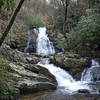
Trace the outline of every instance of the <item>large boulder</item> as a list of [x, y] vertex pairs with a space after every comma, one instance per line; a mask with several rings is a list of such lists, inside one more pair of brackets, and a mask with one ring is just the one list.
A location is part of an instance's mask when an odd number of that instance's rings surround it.
[[34, 93], [43, 91], [52, 90], [56, 89], [56, 86], [54, 84], [47, 82], [40, 82], [38, 83], [37, 83], [33, 85], [21, 84], [20, 89], [20, 94]]
[[39, 57], [38, 57], [35, 55], [31, 55], [27, 53], [23, 53], [17, 50], [15, 50], [11, 49], [8, 45], [2, 45], [4, 46], [0, 48], [0, 56], [2, 56], [8, 60], [12, 62], [17, 62], [15, 63], [21, 62], [26, 63], [37, 64], [39, 61]]
[[51, 76], [51, 73], [46, 69], [36, 65], [33, 65], [33, 69], [31, 71], [31, 68], [26, 69], [24, 63], [23, 63], [19, 65], [17, 63], [17, 65], [13, 63], [10, 63], [10, 65], [14, 73], [12, 73], [12, 76], [16, 76], [17, 78], [17, 86], [20, 91], [21, 95], [23, 93], [31, 93], [43, 91], [49, 90], [53, 90], [56, 89], [57, 84], [56, 81], [56, 80], [52, 74]]
[[74, 78], [78, 80], [79, 79], [81, 78], [81, 74], [85, 67], [89, 67], [91, 63], [91, 61], [90, 63], [88, 58], [83, 58], [79, 56], [76, 54], [75, 54], [68, 52], [62, 53], [64, 52], [61, 52], [54, 55], [54, 56], [50, 58], [51, 63], [54, 63], [55, 65], [60, 67], [68, 71], [69, 71], [69, 72]]
[[11, 70], [9, 70], [9, 73], [11, 77], [16, 77], [16, 81], [17, 79], [16, 83], [15, 81], [17, 89], [20, 90], [21, 94], [22, 93], [37, 92], [49, 90], [53, 90], [56, 89], [57, 85], [57, 83], [55, 77], [45, 68], [41, 66], [40, 66], [36, 64], [40, 61], [40, 57], [35, 56], [37, 55], [31, 54], [33, 55], [29, 54], [26, 54], [16, 50], [11, 49], [9, 46], [5, 45], [4, 46], [0, 48], [0, 57], [3, 59], [5, 59], [9, 61], [9, 65]]

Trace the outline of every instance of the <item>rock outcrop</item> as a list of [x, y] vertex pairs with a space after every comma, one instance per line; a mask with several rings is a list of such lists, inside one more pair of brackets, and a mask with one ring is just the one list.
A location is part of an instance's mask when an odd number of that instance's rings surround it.
[[83, 58], [76, 54], [75, 54], [68, 52], [62, 53], [64, 52], [61, 52], [54, 55], [54, 56], [50, 58], [51, 63], [54, 63], [55, 65], [60, 67], [68, 71], [69, 71], [69, 72], [75, 79], [79, 80], [81, 78], [81, 74], [85, 67], [89, 67], [91, 63], [88, 58], [83, 57], [85, 58]]
[[28, 39], [26, 43], [26, 45], [24, 49], [24, 52], [33, 53], [31, 52], [36, 52], [36, 42], [38, 34], [38, 29], [34, 28], [31, 28], [27, 33], [27, 39]]
[[16, 50], [11, 49], [9, 46], [5, 45], [4, 46], [0, 48], [0, 57], [3, 59], [5, 59], [9, 61], [9, 65], [11, 70], [11, 72], [9, 72], [11, 76], [12, 77], [16, 77], [17, 81], [16, 86], [18, 87], [16, 88], [20, 90], [20, 93], [26, 93], [37, 92], [49, 90], [53, 90], [56, 89], [57, 83], [55, 78], [47, 69], [42, 67], [36, 64], [39, 62], [40, 59], [41, 58], [34, 55], [28, 54], [27, 52], [27, 54], [20, 52]]

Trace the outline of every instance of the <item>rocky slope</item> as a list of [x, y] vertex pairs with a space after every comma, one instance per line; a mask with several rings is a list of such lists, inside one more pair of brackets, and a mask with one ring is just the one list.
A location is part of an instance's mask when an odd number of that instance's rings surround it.
[[[24, 93], [28, 93], [33, 92], [31, 93], [37, 92], [49, 90], [55, 90], [57, 85], [56, 80], [52, 74], [51, 76], [51, 74], [47, 69], [42, 67], [36, 64], [39, 62], [40, 58], [40, 57], [35, 56], [37, 55], [32, 55], [27, 53], [27, 54], [20, 52], [16, 50], [11, 49], [9, 46], [5, 45], [4, 46], [0, 48], [0, 55], [1, 59], [3, 59], [9, 61], [9, 68], [10, 66], [9, 75], [10, 73], [11, 77], [15, 77], [16, 79], [16, 86], [15, 86], [19, 91], [22, 95]], [[14, 79], [13, 81], [15, 81]]]

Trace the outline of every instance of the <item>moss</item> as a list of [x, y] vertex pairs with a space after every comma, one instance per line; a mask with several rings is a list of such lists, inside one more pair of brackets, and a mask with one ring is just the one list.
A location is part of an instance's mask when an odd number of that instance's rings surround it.
[[67, 66], [71, 67], [75, 66], [76, 67], [83, 67], [83, 66], [85, 62], [84, 60], [80, 61], [80, 59], [72, 58], [67, 58], [69, 59], [65, 60], [65, 65], [67, 61]]
[[0, 100], [14, 100], [14, 97], [17, 92], [18, 94], [18, 91], [16, 91], [16, 79], [18, 78], [14, 77], [13, 77], [8, 73], [12, 71], [12, 70], [9, 65], [9, 61], [8, 61], [4, 59], [0, 59]]
[[82, 72], [84, 68], [90, 66], [90, 62], [88, 58], [82, 57], [81, 58], [78, 54], [74, 54], [70, 52], [62, 52], [55, 54], [50, 60], [50, 62], [56, 64], [54, 65], [59, 66], [67, 71], [76, 79], [80, 79], [81, 75]]
[[48, 69], [45, 68], [39, 65], [38, 66], [39, 70], [39, 74], [42, 74], [48, 77], [48, 78], [52, 78], [52, 74], [49, 73]]

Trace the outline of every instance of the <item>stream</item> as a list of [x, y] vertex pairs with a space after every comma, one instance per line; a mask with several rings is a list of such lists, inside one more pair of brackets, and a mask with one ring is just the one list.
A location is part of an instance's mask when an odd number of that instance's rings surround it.
[[[100, 100], [100, 97], [97, 97], [100, 95], [99, 93], [100, 89], [99, 76], [98, 72], [99, 74], [100, 65], [98, 61], [97, 60], [93, 60], [91, 61], [92, 63], [90, 67], [91, 68], [86, 68], [82, 73], [82, 75], [80, 81], [76, 81], [68, 72], [62, 69], [61, 68], [49, 63], [49, 58], [42, 58], [38, 64], [39, 65], [48, 69], [50, 73], [54, 75], [57, 81], [58, 85], [57, 90], [48, 92], [32, 94], [24, 95], [21, 96], [21, 100]], [[42, 27], [38, 29], [37, 28], [38, 34], [38, 35], [36, 43], [37, 48], [36, 49], [37, 54], [40, 55], [42, 54], [47, 55], [55, 54], [55, 50], [52, 42], [49, 40], [48, 35], [46, 31], [46, 29], [44, 26], [42, 29]], [[86, 94], [79, 94], [77, 91], [80, 90], [87, 90], [91, 93], [86, 96]], [[28, 40], [28, 45], [25, 49], [25, 52], [29, 46], [29, 42]], [[99, 84], [98, 86], [96, 85]], [[92, 98], [91, 96], [92, 93]]]

